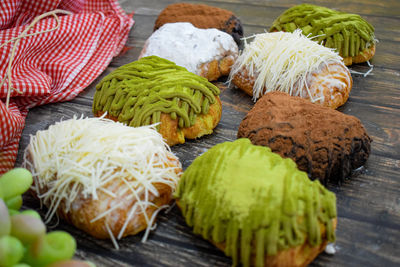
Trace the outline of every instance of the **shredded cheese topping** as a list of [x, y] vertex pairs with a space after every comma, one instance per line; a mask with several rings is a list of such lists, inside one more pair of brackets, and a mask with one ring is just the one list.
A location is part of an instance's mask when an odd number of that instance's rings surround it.
[[363, 75], [363, 77], [367, 77], [369, 75], [373, 75], [372, 70], [373, 72], [374, 65], [373, 65], [368, 61], [370, 60], [366, 61], [369, 67], [369, 70], [365, 72], [360, 72], [350, 69], [350, 71], [349, 69], [350, 73], [355, 74]]
[[[153, 215], [166, 206], [157, 207], [151, 200], [152, 195], [158, 197], [159, 193], [153, 183], [161, 183], [170, 186], [174, 191], [181, 173], [180, 163], [163, 140], [161, 135], [155, 130], [154, 126], [132, 127], [103, 118], [74, 118], [57, 123], [46, 130], [37, 132], [36, 136], [31, 136], [30, 143], [25, 154], [25, 166], [32, 170], [35, 182], [35, 189], [39, 197], [49, 208], [46, 215], [47, 221], [51, 220], [60, 204], [64, 202], [66, 212], [73, 208], [74, 200], [80, 195], [85, 198], [97, 199], [100, 191], [113, 199], [111, 205], [103, 212], [90, 221], [94, 222], [110, 214], [114, 210], [125, 206], [124, 200], [133, 198], [137, 200], [127, 212], [128, 216], [117, 238], [121, 238], [129, 222], [135, 215], [143, 214], [146, 220], [147, 228], [143, 241], [147, 238], [148, 232], [152, 227], [154, 219], [147, 216], [146, 209], [155, 206], [156, 210]], [[111, 240], [116, 244], [116, 240], [111, 231], [113, 219], [105, 220], [105, 227], [110, 235]], [[106, 187], [114, 181], [118, 181], [119, 187]], [[42, 188], [47, 188], [47, 193], [40, 194]], [[179, 164], [171, 165], [171, 160], [175, 160]], [[120, 198], [129, 192], [129, 198]]]
[[[302, 89], [307, 88], [308, 95], [312, 102], [315, 101], [308, 89], [307, 80], [307, 76], [313, 72], [319, 69], [321, 64], [328, 64], [334, 62], [343, 65], [342, 58], [332, 49], [325, 47], [314, 42], [302, 34], [301, 30], [297, 30], [292, 33], [284, 32], [278, 32], [258, 34], [245, 39], [245, 47], [233, 66], [230, 75], [230, 79], [245, 68], [248, 72], [249, 76], [255, 78], [255, 83], [253, 89], [253, 98], [255, 102], [264, 92], [277, 91], [285, 92], [291, 95], [305, 97], [301, 95]], [[248, 38], [255, 38], [251, 43], [247, 43]]]

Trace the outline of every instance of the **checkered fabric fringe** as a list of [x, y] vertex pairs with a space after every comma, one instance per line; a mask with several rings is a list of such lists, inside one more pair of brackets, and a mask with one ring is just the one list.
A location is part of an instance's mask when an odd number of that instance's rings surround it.
[[[128, 33], [134, 22], [131, 17], [123, 11], [116, 0], [15, 0], [1, 0], [0, 5], [0, 45], [20, 35], [32, 21], [37, 16], [56, 9], [70, 11], [71, 15], [59, 14], [60, 25], [58, 29], [51, 32], [26, 37], [20, 40], [14, 54], [11, 72], [12, 87], [9, 108], [6, 107], [6, 97], [9, 90], [7, 80], [0, 89], [0, 174], [14, 167], [18, 149], [19, 142], [29, 108], [49, 103], [72, 100], [97, 77], [104, 71], [114, 56], [120, 53], [128, 37]], [[10, 56], [14, 43], [10, 42], [0, 48], [0, 82], [6, 75]], [[28, 34], [42, 31], [54, 28], [58, 24], [53, 16], [49, 16], [41, 20], [29, 30]]]

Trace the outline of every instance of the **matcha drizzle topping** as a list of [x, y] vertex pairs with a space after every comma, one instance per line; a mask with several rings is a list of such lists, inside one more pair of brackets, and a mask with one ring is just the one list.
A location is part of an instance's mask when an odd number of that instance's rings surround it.
[[95, 115], [99, 111], [107, 112], [110, 116], [117, 117], [119, 121], [131, 126], [135, 127], [152, 124], [160, 122], [161, 113], [169, 113], [172, 119], [178, 119], [178, 124], [180, 128], [187, 127], [194, 125], [197, 114], [208, 114], [209, 106], [216, 102], [215, 96], [219, 95], [219, 89], [204, 78], [194, 74], [168, 60], [155, 56], [149, 56], [120, 67], [102, 79], [100, 83], [96, 86], [96, 91], [93, 102], [93, 112]]
[[342, 57], [353, 57], [358, 55], [367, 48], [371, 47], [375, 43], [374, 30], [373, 26], [363, 19], [359, 15], [336, 11], [328, 8], [309, 4], [303, 4], [292, 7], [283, 13], [274, 21], [270, 31], [281, 31], [292, 32], [298, 28], [302, 30], [303, 34], [311, 38], [315, 36], [315, 41], [329, 48], [335, 48]]
[[284, 159], [266, 147], [252, 145], [248, 139], [239, 139], [234, 142], [226, 142], [215, 146], [195, 160], [184, 173], [179, 183], [175, 195], [188, 225], [193, 227], [194, 232], [215, 243], [225, 243], [225, 254], [232, 257], [234, 266], [240, 262], [245, 266], [251, 265], [251, 255], [255, 255], [255, 266], [264, 266], [265, 255], [276, 255], [279, 251], [303, 244], [306, 240], [312, 246], [316, 246], [322, 243], [320, 224], [324, 225], [326, 229], [326, 239], [330, 242], [335, 241], [335, 234], [332, 219], [336, 217], [336, 196], [317, 181], [310, 181], [306, 173], [298, 170], [295, 163], [290, 159]]

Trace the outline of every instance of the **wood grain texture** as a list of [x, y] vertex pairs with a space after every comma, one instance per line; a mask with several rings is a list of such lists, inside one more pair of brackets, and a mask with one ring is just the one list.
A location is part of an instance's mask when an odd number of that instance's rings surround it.
[[[377, 1], [373, 0], [313, 0], [308, 2], [362, 15], [374, 25], [376, 36], [380, 41], [377, 46], [377, 52], [371, 62], [375, 67], [372, 76], [353, 75], [354, 85], [347, 103], [338, 110], [359, 118], [373, 140], [371, 156], [364, 167], [356, 172], [340, 186], [329, 184], [328, 188], [337, 194], [338, 217], [337, 241], [338, 253], [332, 256], [322, 253], [310, 266], [400, 266], [400, 260], [400, 109], [400, 1], [396, 0]], [[194, 235], [185, 222], [178, 209], [174, 207], [169, 213], [161, 213], [158, 219], [158, 227], [150, 236], [147, 243], [140, 243], [142, 234], [122, 239], [119, 243], [121, 249], [117, 252], [109, 241], [97, 240], [61, 221], [56, 228], [68, 231], [75, 237], [78, 243], [76, 258], [91, 260], [99, 266], [231, 266], [231, 260], [209, 243]], [[122, 7], [128, 12], [134, 11], [135, 26], [130, 33], [126, 46], [132, 48], [114, 59], [107, 70], [91, 85], [75, 99], [69, 102], [59, 103], [36, 107], [29, 112], [21, 140], [17, 166], [21, 165], [23, 152], [29, 141], [30, 136], [56, 122], [77, 115], [92, 116], [91, 106], [96, 84], [100, 79], [119, 66], [136, 60], [146, 39], [150, 36], [158, 14], [166, 5], [179, 1], [163, 0], [120, 0]], [[221, 98], [223, 105], [223, 112], [221, 121], [213, 134], [197, 140], [189, 141], [172, 149], [180, 159], [184, 168], [188, 168], [193, 159], [217, 143], [235, 140], [238, 127], [242, 119], [254, 104], [250, 98], [239, 90], [228, 86], [222, 80], [216, 84], [222, 89]], [[245, 36], [263, 32], [270, 27], [275, 18], [287, 8], [302, 2], [298, 0], [215, 0], [201, 2], [231, 10], [240, 18], [244, 26]], [[39, 202], [27, 193], [24, 197], [24, 207], [39, 210]], [[367, 63], [350, 67], [354, 70], [364, 72], [368, 70]], [[44, 210], [38, 211], [44, 216]]]

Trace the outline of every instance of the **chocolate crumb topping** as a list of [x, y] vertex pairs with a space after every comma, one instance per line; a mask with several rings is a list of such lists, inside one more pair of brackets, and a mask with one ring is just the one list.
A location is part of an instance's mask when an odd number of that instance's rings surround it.
[[249, 138], [253, 144], [267, 146], [273, 151], [284, 157], [293, 159], [297, 164], [299, 169], [307, 172], [311, 179], [318, 179], [325, 184], [327, 181], [340, 182], [350, 175], [352, 170], [360, 167], [366, 162], [371, 150], [370, 144], [372, 140], [357, 117], [344, 114], [338, 111], [311, 103], [299, 97], [293, 97], [285, 93], [277, 92], [268, 93], [260, 99], [242, 121], [238, 131], [238, 138]]

